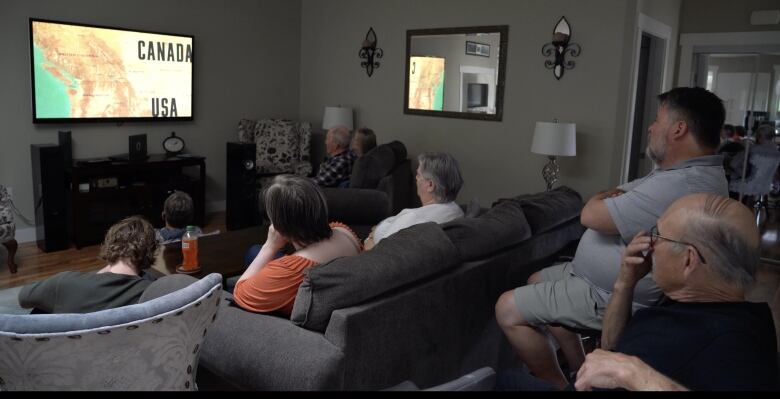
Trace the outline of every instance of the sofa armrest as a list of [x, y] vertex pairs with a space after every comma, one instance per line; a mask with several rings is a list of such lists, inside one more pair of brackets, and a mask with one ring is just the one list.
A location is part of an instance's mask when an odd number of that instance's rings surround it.
[[382, 191], [370, 189], [344, 188], [322, 188], [328, 206], [329, 218], [333, 221], [338, 221], [350, 225], [374, 225], [378, 223], [389, 216], [390, 204], [390, 200], [387, 194]]
[[386, 193], [389, 199], [389, 211], [392, 216], [404, 209], [414, 207], [412, 204], [413, 200], [417, 198], [414, 188], [413, 177], [411, 166], [411, 160], [405, 159], [395, 167], [392, 172], [380, 180], [377, 189]]
[[307, 330], [296, 326], [288, 319], [271, 315], [248, 312], [224, 300], [217, 319], [207, 333], [201, 353], [200, 365], [216, 376], [234, 386], [249, 390], [342, 390], [343, 380], [344, 355], [341, 350], [324, 338], [323, 334]]

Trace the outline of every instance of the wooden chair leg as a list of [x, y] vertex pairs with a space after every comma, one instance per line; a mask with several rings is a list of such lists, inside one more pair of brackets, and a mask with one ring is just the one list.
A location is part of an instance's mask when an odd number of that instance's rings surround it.
[[14, 239], [2, 243], [7, 248], [8, 252], [8, 266], [11, 273], [17, 273], [17, 266], [14, 260], [18, 247], [18, 242]]

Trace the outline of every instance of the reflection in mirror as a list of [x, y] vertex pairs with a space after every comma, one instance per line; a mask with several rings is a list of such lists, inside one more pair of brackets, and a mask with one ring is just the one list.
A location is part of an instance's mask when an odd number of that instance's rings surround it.
[[414, 114], [501, 121], [502, 111], [507, 35], [508, 26], [452, 28], [407, 31], [407, 65], [404, 113]]

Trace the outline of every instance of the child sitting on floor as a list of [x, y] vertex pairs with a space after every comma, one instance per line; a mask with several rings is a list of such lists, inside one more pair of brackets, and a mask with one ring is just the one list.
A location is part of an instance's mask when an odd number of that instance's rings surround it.
[[[180, 191], [174, 191], [166, 200], [164, 204], [162, 215], [165, 226], [157, 231], [157, 240], [162, 244], [166, 244], [179, 241], [185, 232], [186, 226], [191, 224], [193, 219], [193, 200], [187, 193]], [[202, 234], [200, 228], [196, 227], [195, 231], [197, 235]]]

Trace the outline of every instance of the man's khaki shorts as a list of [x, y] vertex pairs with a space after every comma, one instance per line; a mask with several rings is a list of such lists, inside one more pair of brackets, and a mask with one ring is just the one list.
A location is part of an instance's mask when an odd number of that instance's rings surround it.
[[514, 291], [515, 305], [525, 321], [531, 325], [539, 325], [555, 323], [575, 328], [601, 330], [603, 318], [607, 303], [586, 280], [573, 274], [573, 265], [568, 262], [546, 268], [541, 271], [542, 282], [535, 284], [518, 287]]

